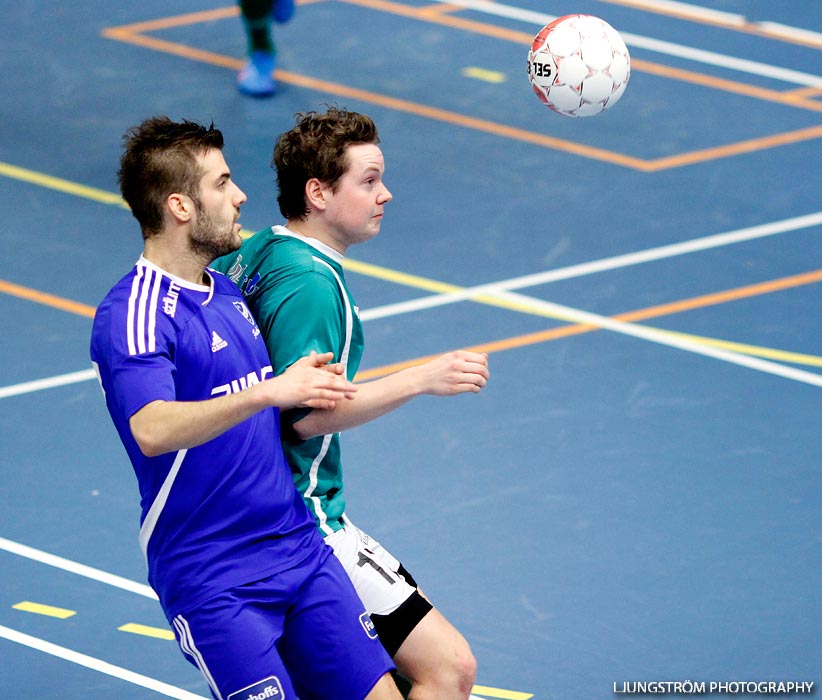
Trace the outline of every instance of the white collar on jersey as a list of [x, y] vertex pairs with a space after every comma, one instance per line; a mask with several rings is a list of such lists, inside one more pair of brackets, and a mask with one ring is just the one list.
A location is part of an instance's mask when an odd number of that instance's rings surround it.
[[278, 235], [289, 236], [302, 241], [319, 251], [339, 264], [342, 264], [344, 256], [339, 252], [318, 240], [290, 230], [281, 225], [276, 225], [271, 227], [272, 232]]
[[199, 285], [186, 280], [175, 275], [165, 270], [147, 259], [141, 254], [136, 264], [145, 267], [149, 268], [171, 279], [174, 283], [180, 287], [200, 292], [208, 293], [208, 297], [203, 303], [204, 306], [209, 302], [213, 294], [215, 283], [210, 271], [206, 268], [205, 272], [211, 280], [211, 285]]

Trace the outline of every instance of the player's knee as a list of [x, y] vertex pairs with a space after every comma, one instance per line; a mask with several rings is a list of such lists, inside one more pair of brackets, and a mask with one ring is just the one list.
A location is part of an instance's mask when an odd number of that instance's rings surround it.
[[469, 646], [466, 643], [462, 648], [458, 649], [453, 659], [452, 667], [453, 671], [454, 681], [459, 692], [467, 699], [470, 694], [476, 678], [477, 670], [477, 662]]
[[477, 670], [477, 662], [467, 643], [461, 640], [462, 643], [453, 648], [443, 664], [438, 668], [438, 672], [434, 672], [436, 677], [427, 679], [431, 685], [440, 689], [444, 697], [468, 699], [474, 686]]

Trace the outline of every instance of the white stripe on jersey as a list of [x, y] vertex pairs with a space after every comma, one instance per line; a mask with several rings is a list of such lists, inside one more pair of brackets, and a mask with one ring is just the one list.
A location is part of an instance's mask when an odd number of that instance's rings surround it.
[[169, 494], [184, 459], [187, 453], [187, 449], [183, 449], [178, 452], [170, 470], [164, 481], [143, 522], [140, 528], [139, 539], [140, 546], [148, 562], [147, 551], [148, 544], [164, 507], [168, 499]]
[[[310, 484], [304, 495], [306, 498], [310, 498], [314, 512], [319, 522], [319, 527], [325, 536], [334, 532], [327, 524], [327, 517], [321, 506], [320, 500], [312, 495], [317, 486], [319, 466], [325, 458], [333, 434], [328, 434], [324, 436], [321, 450], [312, 463], [309, 473]], [[337, 282], [341, 298], [345, 306], [345, 331], [344, 344], [341, 356], [338, 360], [343, 366], [347, 368], [353, 332], [353, 314], [349, 299], [342, 281], [332, 266], [320, 258], [312, 256], [313, 260], [324, 265], [330, 270]]]
[[321, 531], [326, 535], [333, 533], [333, 529], [328, 527], [326, 515], [322, 508], [321, 503], [319, 498], [312, 495], [317, 486], [319, 466], [326, 456], [333, 434], [325, 434], [323, 438], [322, 446], [318, 454], [313, 461], [309, 471], [309, 486], [305, 492], [303, 497], [310, 498], [314, 512], [318, 520], [318, 525]]
[[155, 272], [155, 280], [152, 289], [150, 301], [150, 306], [148, 316], [148, 324], [147, 335], [149, 344], [148, 348], [149, 352], [156, 352], [156, 319], [158, 303], [158, 299], [163, 281], [163, 276], [160, 272]]
[[140, 286], [140, 282], [144, 274], [145, 268], [141, 266], [137, 266], [137, 271], [133, 279], [131, 292], [128, 303], [127, 320], [127, 341], [130, 355], [137, 354], [135, 342], [135, 322], [134, 318], [135, 304]]
[[201, 654], [195, 645], [188, 622], [180, 614], [173, 619], [173, 623], [178, 633], [179, 640], [182, 651], [192, 658], [196, 665], [204, 676], [217, 700], [222, 700], [222, 697], [216, 684]]
[[138, 264], [136, 273], [133, 280], [131, 293], [128, 304], [127, 321], [127, 338], [130, 355], [156, 351], [156, 316], [159, 296], [163, 280], [163, 274], [149, 267]]
[[345, 287], [339, 276], [332, 266], [322, 259], [312, 256], [315, 261], [321, 263], [331, 271], [335, 278], [339, 288], [340, 294], [345, 306], [345, 337], [342, 355], [338, 361], [347, 368], [347, 364], [349, 356], [353, 330], [353, 313]]
[[137, 315], [136, 336], [138, 353], [142, 354], [146, 352], [146, 335], [145, 331], [146, 317], [146, 307], [152, 278], [157, 273], [148, 267], [145, 272], [145, 279], [142, 284], [138, 302]]

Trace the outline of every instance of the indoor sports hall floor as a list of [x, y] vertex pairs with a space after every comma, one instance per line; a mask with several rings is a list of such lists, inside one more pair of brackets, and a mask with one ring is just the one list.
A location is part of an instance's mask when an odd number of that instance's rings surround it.
[[[0, 507], [0, 696], [7, 700], [206, 698], [207, 685], [183, 659], [148, 588], [139, 547], [136, 481], [106, 413], [87, 355], [93, 308], [140, 254], [138, 226], [118, 198], [115, 174], [123, 131], [154, 113], [214, 122], [224, 131], [234, 178], [249, 196], [241, 221], [250, 232], [279, 221], [268, 162], [275, 135], [291, 126], [294, 113], [331, 103], [371, 114], [380, 126], [392, 194], [380, 238], [350, 252], [349, 279], [359, 301], [367, 338], [362, 378], [461, 346], [488, 350], [493, 380], [479, 396], [422, 400], [344, 436], [350, 515], [396, 553], [470, 642], [479, 661], [475, 698], [512, 700], [607, 700], [632, 694], [644, 682], [687, 682], [732, 695], [730, 683], [822, 683], [822, 300], [822, 3], [701, 0], [689, 5], [651, 0], [512, 1], [306, 0], [289, 26], [278, 28], [280, 94], [269, 101], [241, 97], [233, 86], [245, 49], [237, 8], [223, 0], [125, 3], [21, 0], [0, 8], [0, 212]], [[620, 103], [600, 117], [575, 120], [552, 114], [531, 93], [525, 73], [526, 46], [547, 20], [573, 11], [600, 15], [624, 34], [634, 60], [631, 81]]]

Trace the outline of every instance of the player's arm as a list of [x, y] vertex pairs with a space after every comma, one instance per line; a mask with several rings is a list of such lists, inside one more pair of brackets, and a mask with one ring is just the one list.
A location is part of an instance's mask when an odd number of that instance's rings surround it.
[[174, 401], [154, 401], [147, 404], [131, 416], [129, 423], [135, 441], [146, 456], [154, 456], [182, 449], [192, 448], [205, 443], [237, 425], [259, 411], [275, 405], [283, 409], [302, 407], [329, 410], [338, 402], [354, 395], [356, 387], [342, 376], [343, 369], [336, 365], [326, 365], [333, 357], [331, 353], [319, 354], [313, 353], [309, 356], [302, 358], [280, 376], [260, 382], [240, 392], [201, 401], [188, 402]]
[[477, 393], [485, 386], [490, 377], [487, 354], [461, 350], [445, 354], [419, 365], [413, 366], [379, 379], [359, 384], [357, 393], [350, 399], [336, 402], [332, 408], [314, 409], [292, 426], [299, 438], [304, 440], [315, 436], [342, 431], [364, 424], [400, 407], [413, 398], [422, 395], [449, 396], [465, 393]]

